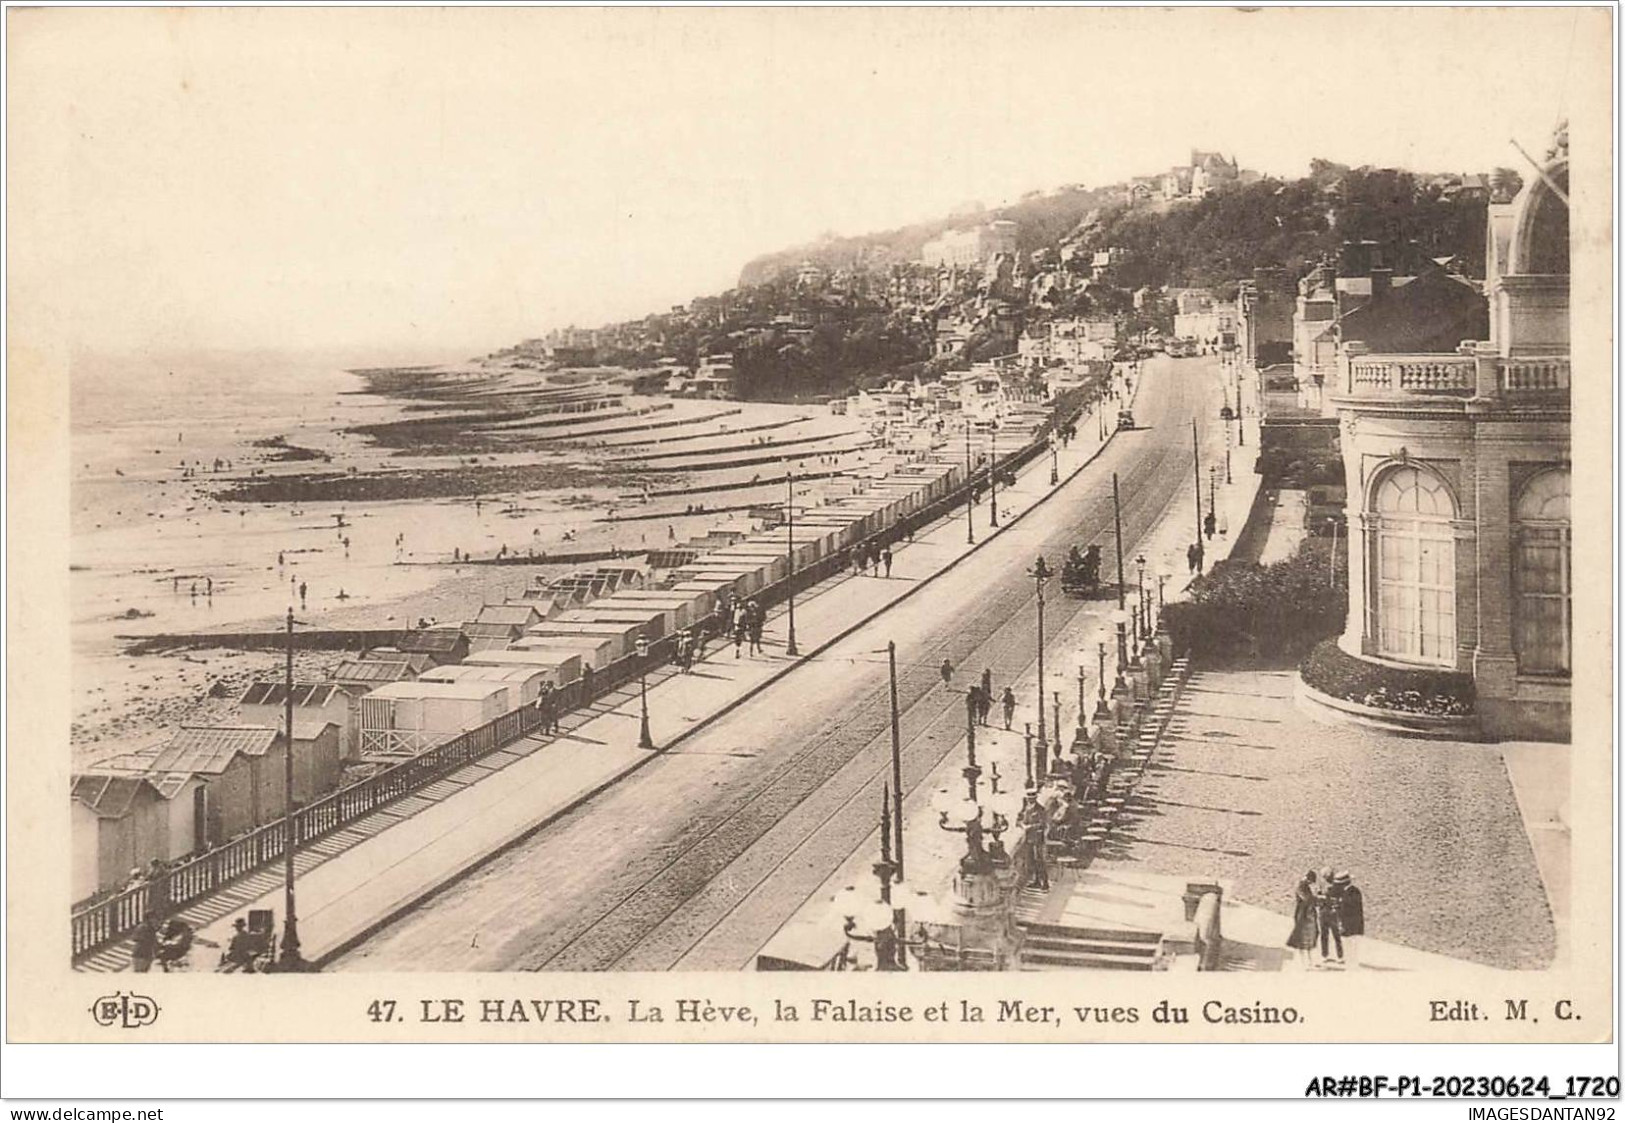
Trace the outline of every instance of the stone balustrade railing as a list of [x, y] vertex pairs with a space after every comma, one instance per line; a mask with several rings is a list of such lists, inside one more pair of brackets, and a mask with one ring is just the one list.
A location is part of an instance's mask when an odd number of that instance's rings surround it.
[[1355, 396], [1372, 394], [1383, 395], [1398, 393], [1459, 395], [1472, 392], [1475, 384], [1476, 364], [1471, 356], [1440, 354], [1380, 354], [1349, 358], [1347, 392]]
[[1356, 340], [1345, 345], [1339, 366], [1343, 396], [1379, 398], [1410, 396], [1486, 399], [1565, 393], [1570, 387], [1570, 361], [1568, 355], [1502, 356], [1489, 343], [1464, 342], [1456, 353], [1408, 354], [1370, 353]]
[[1570, 385], [1570, 360], [1565, 355], [1556, 357], [1504, 358], [1499, 360], [1501, 391], [1510, 394], [1550, 392], [1568, 390]]

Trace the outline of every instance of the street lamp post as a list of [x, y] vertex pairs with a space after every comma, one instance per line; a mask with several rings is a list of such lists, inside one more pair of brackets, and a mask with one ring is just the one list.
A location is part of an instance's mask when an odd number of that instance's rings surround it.
[[1138, 574], [1138, 592], [1140, 609], [1142, 618], [1140, 630], [1143, 635], [1149, 635], [1150, 627], [1150, 622], [1147, 610], [1149, 605], [1145, 580], [1146, 559], [1142, 553], [1135, 558]]
[[792, 469], [787, 469], [786, 475], [787, 495], [786, 505], [787, 527], [787, 586], [788, 590], [786, 655], [790, 657], [799, 656], [796, 633], [795, 614], [795, 552], [794, 529], [794, 474]]
[[[1193, 418], [1191, 423], [1193, 448], [1193, 468], [1195, 487], [1195, 541], [1199, 547], [1203, 538], [1203, 526], [1200, 487], [1200, 459], [1196, 420]], [[1197, 571], [1200, 575], [1202, 569], [1202, 563], [1198, 560]]]
[[991, 424], [990, 438], [991, 462], [989, 478], [990, 482], [990, 525], [996, 528], [999, 524], [997, 498], [998, 475], [997, 452], [997, 440], [998, 424], [995, 418]]
[[1055, 741], [1053, 747], [1055, 760], [1058, 764], [1062, 754], [1061, 713], [1060, 691], [1052, 691], [1053, 719], [1053, 726], [1055, 733]]
[[649, 649], [648, 639], [641, 635], [636, 640], [635, 649], [639, 662], [640, 704], [640, 725], [639, 748], [652, 751], [655, 747], [651, 733], [648, 704], [647, 687], [647, 660]]
[[1124, 559], [1122, 533], [1120, 494], [1118, 476], [1113, 473], [1113, 497], [1114, 531], [1117, 565], [1117, 595], [1118, 609], [1122, 610], [1125, 604], [1124, 585]]
[[967, 416], [965, 423], [965, 447], [967, 522], [967, 544], [975, 544], [973, 525], [974, 490], [972, 483], [972, 470], [970, 436], [971, 432], [970, 420]]
[[1043, 555], [1039, 555], [1034, 565], [1026, 572], [1034, 579], [1037, 596], [1038, 696], [1038, 723], [1037, 742], [1040, 759], [1047, 761], [1048, 755], [1043, 698], [1045, 669], [1044, 658], [1044, 585], [1052, 575]]
[[1123, 675], [1128, 662], [1127, 627], [1129, 616], [1125, 608], [1119, 608], [1113, 614], [1112, 619], [1116, 630], [1117, 648], [1117, 664], [1113, 691], [1122, 690], [1126, 685]]
[[279, 966], [284, 970], [302, 970], [304, 965], [301, 954], [301, 941], [298, 933], [295, 888], [296, 819], [294, 813], [294, 779], [293, 690], [294, 614], [290, 604], [286, 615], [285, 695], [284, 718], [285, 722], [284, 773], [286, 800], [284, 855], [285, 860], [284, 877], [285, 915]]
[[1078, 667], [1078, 728], [1080, 733], [1085, 729], [1087, 710], [1086, 685], [1086, 656], [1080, 652]]
[[1217, 465], [1212, 465], [1209, 470], [1210, 474], [1209, 513], [1212, 514], [1216, 511], [1216, 485], [1218, 469]]
[[900, 881], [904, 876], [904, 846], [902, 804], [903, 794], [901, 778], [900, 727], [896, 662], [896, 644], [888, 641], [888, 654], [891, 720], [891, 741], [893, 788], [897, 795], [898, 805], [895, 826], [895, 845], [897, 876]]
[[1050, 438], [1051, 469], [1050, 476], [1050, 486], [1055, 486], [1059, 484], [1058, 455], [1060, 442], [1058, 432], [1052, 431]]

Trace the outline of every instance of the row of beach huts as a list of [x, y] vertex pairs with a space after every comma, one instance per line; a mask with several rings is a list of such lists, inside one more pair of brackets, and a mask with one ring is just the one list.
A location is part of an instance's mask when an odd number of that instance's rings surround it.
[[[900, 521], [951, 494], [965, 479], [966, 461], [957, 442], [939, 449], [901, 450], [857, 475], [805, 482], [795, 495], [793, 549], [782, 507], [758, 511], [751, 531], [718, 530], [649, 559], [662, 565], [607, 566], [542, 580], [502, 604], [488, 604], [466, 624], [405, 631], [395, 643], [342, 661], [325, 682], [293, 684], [294, 800], [302, 804], [536, 702], [543, 693], [589, 679], [635, 653], [640, 639], [650, 644], [708, 623], [734, 599], [751, 597], [785, 578], [897, 527]], [[239, 719], [231, 725], [183, 727], [166, 745], [106, 761], [73, 777], [75, 901], [117, 890], [155, 859], [169, 864], [285, 815], [286, 683], [269, 679], [252, 684], [238, 700]], [[1011, 449], [1044, 421], [1037, 409], [1017, 414], [1004, 425], [999, 447]], [[977, 448], [974, 464], [988, 456], [986, 445]]]

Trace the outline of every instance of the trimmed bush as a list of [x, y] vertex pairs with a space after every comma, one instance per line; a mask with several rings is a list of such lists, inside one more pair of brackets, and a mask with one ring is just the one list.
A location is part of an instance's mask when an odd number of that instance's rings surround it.
[[1469, 716], [1475, 711], [1475, 692], [1472, 677], [1464, 672], [1394, 667], [1354, 658], [1338, 647], [1334, 639], [1316, 645], [1299, 669], [1304, 682], [1315, 690], [1336, 698], [1376, 708], [1434, 716]]
[[1267, 566], [1234, 559], [1221, 562], [1191, 585], [1191, 600], [1169, 604], [1164, 614], [1175, 648], [1202, 658], [1242, 654], [1258, 657], [1300, 656], [1320, 640], [1341, 632], [1346, 612], [1346, 576], [1341, 550], [1335, 572], [1328, 564], [1326, 545], [1308, 539], [1290, 559]]

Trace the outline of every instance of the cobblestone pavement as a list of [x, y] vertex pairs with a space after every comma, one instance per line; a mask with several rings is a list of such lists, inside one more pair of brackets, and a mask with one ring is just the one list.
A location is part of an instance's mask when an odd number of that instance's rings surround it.
[[1290, 915], [1295, 884], [1307, 869], [1346, 868], [1363, 890], [1370, 937], [1498, 968], [1541, 968], [1553, 959], [1553, 918], [1499, 749], [1496, 745], [1425, 741], [1386, 736], [1368, 730], [1316, 723], [1293, 707], [1291, 669], [1208, 670], [1193, 674], [1158, 753], [1132, 803], [1132, 823], [1114, 838], [1097, 865], [1229, 880], [1235, 901]]
[[[1039, 508], [937, 581], [925, 594], [900, 604], [643, 769], [541, 829], [377, 932], [334, 964], [342, 970], [433, 970], [738, 968], [873, 829], [882, 783], [889, 780], [888, 694], [884, 667], [886, 639], [897, 637], [906, 788], [927, 774], [957, 741], [963, 719], [962, 688], [986, 666], [1001, 683], [1025, 671], [1033, 652], [1033, 585], [1023, 572], [1040, 551], [1055, 565], [1071, 543], [1100, 542], [1113, 576], [1110, 473], [1121, 473], [1127, 557], [1192, 479], [1188, 450], [1193, 412], [1214, 440], [1219, 389], [1196, 362], [1161, 362], [1135, 407], [1144, 428], [1112, 443], [1097, 461]], [[1058, 631], [1080, 613], [1106, 614], [1114, 603], [1050, 596], [1047, 622]], [[944, 656], [960, 671], [946, 688], [936, 672]], [[1017, 722], [1035, 719], [1029, 700]]]

